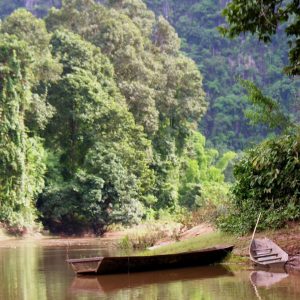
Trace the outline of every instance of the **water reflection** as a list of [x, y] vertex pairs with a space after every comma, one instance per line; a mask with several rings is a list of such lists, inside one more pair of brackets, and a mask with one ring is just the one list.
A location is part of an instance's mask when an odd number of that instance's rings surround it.
[[[300, 276], [283, 274], [257, 273], [243, 270], [231, 272], [225, 268], [214, 266], [152, 272], [102, 276], [90, 278], [80, 277], [76, 278], [66, 262], [66, 257], [77, 257], [100, 256], [105, 254], [116, 255], [115, 249], [111, 254], [106, 240], [105, 245], [100, 239], [88, 245], [78, 245], [60, 247], [56, 245], [51, 247], [34, 243], [22, 243], [13, 248], [0, 248], [0, 300], [89, 300], [93, 299], [110, 300], [128, 300], [132, 299], [147, 300], [194, 300], [227, 300], [238, 299], [257, 300], [258, 298], [253, 286], [253, 282], [262, 300], [300, 300]], [[272, 279], [273, 284], [267, 283]]]
[[284, 299], [284, 297], [287, 299], [300, 299], [300, 276], [298, 275], [288, 274], [284, 272], [277, 272], [261, 271], [252, 271], [249, 277], [252, 285], [254, 289], [257, 299], [261, 300], [266, 299]]
[[278, 283], [285, 278], [286, 278], [289, 276], [288, 274], [284, 272], [280, 272], [276, 273], [277, 272], [259, 271], [252, 271], [250, 275], [250, 280], [254, 286], [259, 287], [264, 287], [268, 288], [277, 283]]
[[44, 275], [38, 271], [40, 264], [39, 266], [40, 249], [32, 249], [25, 247], [21, 252], [17, 249], [6, 249], [5, 254], [0, 256], [1, 275], [0, 286], [0, 299], [6, 299], [5, 297], [1, 298], [1, 294], [5, 296], [9, 296], [9, 299], [21, 299], [25, 300], [38, 299], [46, 299], [46, 292], [44, 288], [33, 284], [32, 283], [39, 281], [45, 281]]
[[94, 276], [87, 277], [87, 276], [76, 277], [73, 281], [70, 289], [73, 293], [82, 292], [92, 292], [102, 294], [113, 292], [123, 289], [141, 287], [146, 285], [169, 284], [172, 282], [179, 282], [196, 280], [228, 276], [233, 276], [233, 273], [223, 266], [211, 266], [209, 267], [201, 267], [178, 269], [148, 272], [125, 274]]

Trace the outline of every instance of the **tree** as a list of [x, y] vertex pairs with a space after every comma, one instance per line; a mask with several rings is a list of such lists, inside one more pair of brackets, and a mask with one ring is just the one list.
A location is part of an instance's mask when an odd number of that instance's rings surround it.
[[[156, 21], [141, 1], [109, 1], [109, 7], [105, 7], [90, 0], [79, 0], [77, 1], [65, 1], [60, 10], [51, 10], [47, 19], [47, 27], [51, 30], [63, 26], [76, 33], [101, 49], [101, 53], [108, 56], [114, 67], [117, 85], [121, 93], [125, 98], [129, 110], [133, 115], [136, 123], [143, 126], [144, 131], [152, 142], [155, 161], [151, 163], [156, 179], [154, 191], [157, 200], [156, 207], [175, 207], [177, 202], [178, 173], [176, 161], [185, 144], [185, 140], [189, 134], [191, 129], [196, 128], [199, 120], [204, 114], [207, 106], [202, 86], [202, 77], [194, 62], [179, 51], [180, 41], [172, 26], [162, 17]], [[146, 194], [143, 199], [148, 199]]]
[[[225, 22], [220, 12], [229, 1], [211, 0], [190, 0], [186, 1], [176, 0], [169, 1], [161, 0], [146, 0], [148, 7], [154, 11], [157, 16], [162, 15], [175, 28], [178, 35], [181, 39], [181, 48], [184, 53], [195, 61], [203, 76], [203, 88], [206, 93], [206, 98], [209, 103], [208, 110], [200, 124], [202, 130], [207, 138], [207, 142], [222, 152], [224, 148], [238, 150], [248, 148], [254, 141], [261, 140], [274, 131], [266, 127], [257, 125], [253, 126], [249, 125], [244, 115], [243, 110], [250, 105], [245, 100], [246, 96], [245, 91], [239, 83], [239, 78], [250, 80], [261, 84], [261, 87], [268, 87], [263, 91], [267, 96], [275, 98], [283, 107], [286, 112], [293, 113], [299, 119], [299, 114], [293, 107], [297, 106], [297, 95], [299, 88], [299, 81], [295, 78], [288, 78], [283, 76], [282, 69], [285, 64], [288, 51], [287, 38], [281, 28], [273, 38], [270, 44], [257, 43], [256, 39], [248, 35], [231, 40], [224, 38], [216, 28]], [[251, 4], [246, 1], [243, 9]], [[234, 109], [230, 110], [229, 104], [234, 105]]]
[[149, 168], [151, 157], [149, 149], [150, 145], [144, 136], [140, 127], [136, 125], [132, 116], [113, 79], [114, 74], [113, 69], [109, 61], [101, 52], [99, 48], [84, 40], [79, 36], [67, 31], [56, 31], [51, 40], [54, 55], [58, 57], [63, 65], [63, 77], [49, 88], [49, 102], [56, 108], [56, 114], [48, 125], [45, 134], [46, 143], [52, 158], [49, 162], [46, 188], [39, 201], [38, 206], [43, 215], [44, 224], [54, 231], [68, 231], [68, 233], [79, 233], [86, 230], [91, 230], [100, 235], [110, 223], [115, 222], [129, 223], [138, 221], [143, 216], [143, 196], [150, 192], [153, 184], [152, 173]]
[[1, 32], [16, 35], [19, 39], [27, 42], [31, 51], [35, 54], [33, 58], [34, 77], [35, 83], [40, 81], [47, 82], [53, 82], [57, 80], [61, 71], [60, 66], [52, 57], [49, 45], [51, 34], [47, 32], [46, 26], [44, 21], [33, 16], [31, 13], [24, 9], [19, 9], [15, 11], [3, 21], [1, 28]]
[[254, 124], [260, 123], [268, 125], [269, 127], [277, 129], [283, 131], [290, 127], [294, 127], [294, 124], [289, 116], [284, 113], [280, 108], [279, 104], [271, 98], [264, 95], [261, 90], [250, 81], [243, 81], [242, 84], [246, 89], [249, 95], [249, 99], [253, 105], [253, 107], [246, 110], [245, 113], [248, 119]]
[[234, 173], [236, 181], [232, 189], [233, 197], [232, 207], [228, 215], [222, 218], [220, 222], [221, 227], [227, 231], [243, 233], [250, 231], [255, 225], [255, 218], [253, 216], [261, 212], [263, 215], [259, 228], [279, 228], [285, 225], [287, 221], [295, 220], [299, 220], [300, 216], [299, 189], [300, 175], [299, 163], [300, 139], [298, 134], [283, 135], [280, 137], [267, 140], [246, 152], [242, 159], [237, 163], [234, 169]]
[[[179, 53], [180, 40], [173, 29], [164, 18], [159, 18], [156, 23], [151, 13], [147, 11], [143, 3], [137, 0], [133, 2], [123, 1], [110, 1], [110, 5], [118, 10], [109, 9], [90, 0], [82, 0], [78, 1], [64, 1], [61, 10], [51, 10], [46, 20], [48, 28], [52, 30], [62, 25], [72, 31], [77, 33], [101, 49], [102, 53], [107, 55], [111, 60], [115, 68], [117, 84], [121, 92], [125, 97], [129, 109], [133, 114], [137, 123], [143, 126], [150, 139], [159, 131], [159, 123], [161, 118], [174, 119], [174, 114], [180, 119], [181, 125], [187, 127], [186, 123], [197, 121], [202, 117], [206, 109], [206, 104], [202, 87], [202, 77], [193, 62]], [[163, 102], [172, 103], [175, 107], [167, 111], [161, 111]], [[152, 26], [145, 31], [142, 25], [143, 21]], [[166, 72], [166, 68], [170, 68], [170, 72]], [[190, 112], [189, 118], [185, 115]], [[148, 35], [151, 30], [152, 36]]]
[[151, 10], [147, 9], [147, 7], [145, 3], [139, 0], [109, 0], [108, 2], [110, 7], [114, 8], [121, 11], [123, 13], [127, 15], [142, 32], [143, 36], [147, 37], [151, 37], [153, 29], [153, 27], [155, 23], [155, 16], [153, 12]]
[[[272, 227], [277, 228], [283, 226], [288, 220], [299, 220], [300, 216], [299, 207], [299, 127], [281, 111], [279, 105], [272, 99], [266, 96], [252, 83], [244, 80], [243, 85], [248, 91], [255, 108], [248, 112], [253, 122], [263, 122], [272, 127], [282, 128], [286, 130], [283, 135], [265, 141], [248, 151], [235, 167], [234, 174], [237, 180], [233, 187], [232, 211], [221, 222], [221, 226], [228, 231], [245, 232], [251, 230], [254, 225], [253, 215], [261, 211], [265, 217], [260, 226], [264, 228]], [[249, 1], [233, 0], [223, 12], [229, 23], [229, 27], [220, 29], [229, 37], [234, 37], [242, 33], [249, 32], [253, 34], [257, 34], [258, 38], [264, 42], [269, 42], [272, 36], [277, 33], [280, 24], [285, 24], [285, 32], [289, 39], [289, 65], [284, 70], [291, 75], [299, 75], [300, 19], [299, 1]]]
[[47, 90], [50, 84], [58, 80], [61, 72], [61, 66], [56, 59], [53, 58], [49, 46], [51, 35], [47, 30], [44, 21], [36, 18], [29, 12], [24, 9], [19, 9], [15, 11], [3, 21], [1, 28], [1, 32], [15, 35], [18, 39], [26, 42], [30, 51], [34, 54], [31, 56], [32, 62], [31, 61], [32, 75], [30, 79], [32, 98], [30, 102], [30, 109], [27, 110], [25, 120], [28, 127], [32, 130], [38, 131], [45, 128], [46, 124], [53, 115], [53, 107], [47, 103]]
[[136, 122], [144, 127], [145, 131], [149, 134], [155, 133], [158, 128], [158, 113], [155, 104], [155, 92], [151, 84], [151, 80], [154, 76], [152, 68], [145, 60], [147, 58], [143, 48], [144, 40], [140, 30], [128, 16], [116, 10], [107, 8], [90, 0], [81, 0], [79, 1], [64, 1], [61, 10], [51, 10], [47, 19], [47, 26], [52, 30], [62, 25], [72, 31], [80, 35], [101, 49], [101, 51], [111, 59], [115, 68], [117, 83], [121, 92], [125, 97], [129, 108], [135, 117]]
[[19, 227], [20, 231], [23, 227], [33, 225], [36, 218], [35, 202], [37, 195], [42, 189], [44, 185], [43, 177], [45, 170], [45, 154], [40, 138], [33, 136], [29, 136], [30, 133], [25, 124], [26, 112], [30, 109], [32, 80], [33, 76], [32, 54], [27, 44], [23, 41], [19, 41], [15, 36], [5, 35], [2, 34], [0, 45], [0, 77], [1, 81], [0, 108], [0, 203], [0, 220], [5, 222], [9, 225]]
[[179, 202], [190, 209], [198, 208], [207, 204], [212, 204], [216, 206], [224, 202], [227, 196], [229, 185], [225, 180], [225, 175], [224, 174], [228, 166], [229, 162], [235, 158], [236, 154], [230, 151], [220, 155], [216, 149], [209, 149], [205, 147], [206, 140], [204, 136], [198, 132], [192, 132], [187, 141], [187, 145], [181, 158], [180, 167], [180, 175]]
[[235, 37], [243, 33], [249, 32], [258, 36], [258, 38], [264, 42], [270, 42], [273, 35], [277, 33], [280, 25], [285, 24], [285, 32], [288, 38], [289, 49], [289, 64], [285, 69], [286, 72], [291, 75], [300, 75], [300, 17], [299, 0], [291, 0], [287, 1], [281, 0], [256, 0], [250, 2], [246, 0], [232, 0], [223, 11], [223, 13], [229, 23], [227, 27], [221, 27], [221, 31], [229, 37]]

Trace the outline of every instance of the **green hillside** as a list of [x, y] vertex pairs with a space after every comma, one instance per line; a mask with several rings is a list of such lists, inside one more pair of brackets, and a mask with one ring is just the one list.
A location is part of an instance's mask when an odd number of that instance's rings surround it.
[[239, 82], [239, 78], [252, 80], [264, 90], [266, 94], [274, 98], [281, 103], [286, 111], [292, 113], [299, 119], [299, 109], [297, 109], [297, 100], [300, 84], [299, 79], [286, 77], [281, 73], [288, 60], [288, 49], [287, 40], [281, 29], [277, 36], [273, 37], [272, 43], [266, 45], [247, 35], [232, 40], [222, 37], [216, 28], [226, 23], [220, 13], [228, 1], [222, 0], [189, 0], [185, 1], [175, 0], [147, 0], [147, 5], [157, 13], [165, 16], [175, 28], [183, 41], [182, 50], [196, 61], [204, 78], [204, 87], [209, 103], [209, 109], [200, 127], [208, 139], [217, 148], [243, 149], [253, 143], [255, 144], [271, 133], [267, 128], [250, 125], [243, 112], [247, 106], [247, 101], [244, 91]]
[[[279, 33], [268, 45], [260, 43], [255, 39], [247, 35], [234, 40], [225, 39], [216, 28], [224, 23], [224, 19], [220, 14], [228, 1], [220, 0], [189, 0], [185, 1], [173, 0], [146, 0], [147, 6], [154, 11], [157, 16], [161, 15], [173, 25], [181, 39], [181, 49], [196, 62], [203, 76], [203, 86], [209, 105], [208, 111], [199, 126], [211, 145], [223, 151], [225, 149], [241, 150], [260, 141], [273, 132], [263, 126], [252, 126], [244, 115], [244, 111], [248, 106], [247, 98], [239, 80], [240, 78], [252, 80], [264, 90], [266, 94], [276, 99], [288, 113], [294, 113], [294, 118], [299, 119], [296, 100], [299, 95], [299, 80], [282, 76], [282, 69], [287, 63], [287, 41], [283, 33]], [[3, 0], [0, 7], [0, 15], [5, 16], [16, 7], [24, 6], [39, 16], [44, 16], [51, 6], [60, 7], [60, 1], [42, 0], [25, 1], [17, 0], [11, 1]], [[98, 1], [107, 5], [113, 5], [119, 1]], [[135, 1], [127, 1], [126, 10]]]

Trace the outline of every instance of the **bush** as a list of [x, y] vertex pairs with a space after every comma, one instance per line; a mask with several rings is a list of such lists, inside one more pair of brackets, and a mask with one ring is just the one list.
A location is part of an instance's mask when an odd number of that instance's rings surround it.
[[227, 215], [219, 218], [218, 224], [223, 230], [243, 233], [249, 231], [253, 228], [259, 212], [263, 212], [260, 224], [260, 229], [277, 228], [284, 226], [289, 220], [299, 220], [300, 216], [300, 134], [291, 134], [289, 135], [284, 135], [278, 138], [265, 141], [255, 148], [248, 151], [238, 164], [234, 167], [234, 174], [236, 181], [232, 188], [233, 199]]

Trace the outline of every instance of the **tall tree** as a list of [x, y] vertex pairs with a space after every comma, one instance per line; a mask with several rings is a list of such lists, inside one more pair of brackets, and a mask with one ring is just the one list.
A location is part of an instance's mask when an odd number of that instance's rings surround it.
[[19, 226], [28, 226], [33, 225], [36, 217], [35, 210], [35, 200], [37, 195], [41, 190], [43, 186], [43, 175], [45, 171], [45, 166], [44, 162], [45, 154], [42, 146], [38, 138], [28, 136], [28, 130], [25, 125], [25, 117], [32, 101], [31, 92], [33, 73], [33, 67], [31, 63], [31, 53], [26, 43], [6, 34], [1, 36], [0, 49], [0, 73], [1, 83], [0, 106], [0, 163], [1, 167], [0, 174], [0, 219], [10, 225]]
[[[143, 125], [145, 132], [152, 136], [156, 133], [159, 127], [159, 120], [160, 112], [158, 108], [162, 102], [167, 101], [162, 93], [166, 85], [175, 79], [166, 77], [164, 70], [164, 57], [160, 57], [161, 52], [175, 62], [179, 54], [179, 39], [173, 28], [166, 21], [161, 18], [156, 22], [153, 16], [140, 1], [129, 2], [125, 1], [111, 1], [110, 5], [119, 10], [107, 8], [90, 0], [83, 0], [79, 1], [66, 1], [60, 10], [51, 10], [47, 19], [48, 28], [52, 30], [62, 25], [70, 30], [79, 34], [100, 48], [104, 54], [109, 56], [115, 68], [117, 82], [121, 92], [125, 97], [129, 108], [135, 117], [137, 123]], [[194, 95], [184, 99], [185, 107], [190, 106], [196, 116], [190, 115], [188, 121], [198, 119], [203, 115], [206, 106], [200, 80], [194, 87]], [[182, 83], [177, 80], [178, 84], [174, 83], [173, 90], [170, 94], [172, 98], [179, 97], [178, 89], [183, 89]], [[178, 64], [176, 72], [186, 72], [182, 65]], [[147, 21], [148, 26], [147, 33], [143, 30], [143, 20]], [[172, 110], [179, 110], [178, 98], [173, 100], [177, 107]], [[153, 33], [153, 43], [150, 39], [149, 32]], [[138, 11], [137, 15], [131, 12]], [[196, 101], [199, 105], [194, 105]]]
[[19, 9], [15, 11], [3, 21], [1, 28], [1, 32], [15, 35], [18, 39], [26, 42], [32, 54], [33, 52], [31, 65], [32, 71], [32, 75], [30, 79], [32, 95], [32, 100], [30, 103], [30, 108], [26, 113], [26, 125], [32, 130], [39, 131], [40, 129], [44, 129], [48, 121], [53, 115], [54, 112], [52, 107], [47, 103], [47, 89], [50, 84], [58, 80], [61, 72], [61, 66], [56, 59], [54, 59], [51, 53], [49, 44], [51, 36], [47, 31], [44, 21], [36, 18], [29, 12], [24, 9]]
[[[155, 162], [151, 165], [157, 177], [155, 195], [158, 199], [158, 205], [170, 207], [175, 205], [178, 199], [176, 192], [177, 186], [169, 183], [175, 170], [179, 171], [172, 157], [180, 153], [191, 130], [197, 127], [198, 120], [204, 115], [207, 106], [202, 86], [202, 77], [194, 62], [180, 53], [180, 41], [175, 31], [163, 17], [156, 19], [139, 0], [131, 1], [112, 1], [108, 3], [113, 9], [98, 4], [91, 0], [78, 0], [76, 1], [64, 1], [61, 10], [51, 10], [47, 19], [47, 25], [50, 30], [63, 26], [80, 35], [101, 49], [102, 53], [109, 57], [114, 66], [117, 84], [137, 124], [142, 125], [146, 134], [153, 142]], [[143, 27], [146, 22], [147, 29]]]
[[146, 155], [150, 145], [143, 135], [141, 128], [135, 125], [132, 115], [128, 112], [126, 104], [113, 80], [114, 72], [109, 60], [102, 54], [99, 48], [84, 40], [79, 36], [67, 31], [56, 31], [52, 38], [53, 52], [60, 60], [63, 65], [63, 77], [49, 89], [49, 102], [56, 108], [56, 113], [48, 127], [45, 134], [46, 144], [52, 153], [47, 178], [47, 188], [41, 197], [38, 205], [46, 225], [54, 231], [67, 230], [75, 232], [93, 229], [95, 233], [102, 233], [108, 224], [115, 222], [130, 223], [140, 219], [143, 213], [143, 195], [150, 191], [152, 183], [152, 174], [148, 166], [151, 160], [151, 155]]
[[2, 72], [1, 81], [1, 103], [0, 110], [2, 114], [1, 118], [1, 147], [2, 157], [0, 178], [3, 190], [0, 197], [2, 202], [1, 219], [11, 225], [29, 226], [33, 225], [36, 217], [35, 202], [44, 185], [44, 179], [46, 154], [41, 140], [37, 133], [44, 128], [53, 114], [53, 108], [46, 103], [47, 87], [50, 82], [55, 82], [59, 77], [61, 70], [60, 64], [52, 57], [49, 46], [50, 36], [46, 29], [44, 21], [38, 19], [24, 9], [20, 9], [4, 20], [0, 29], [2, 33], [1, 68]]

